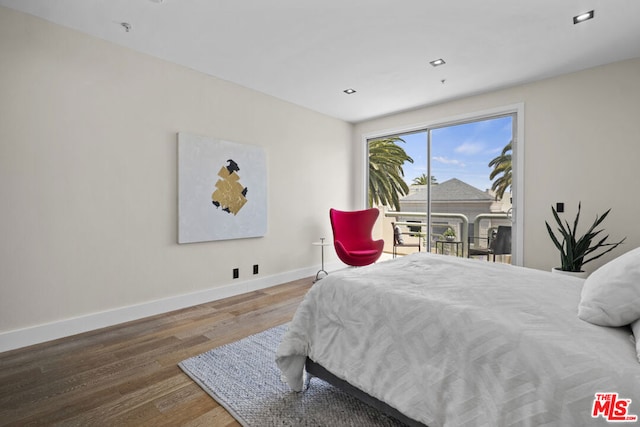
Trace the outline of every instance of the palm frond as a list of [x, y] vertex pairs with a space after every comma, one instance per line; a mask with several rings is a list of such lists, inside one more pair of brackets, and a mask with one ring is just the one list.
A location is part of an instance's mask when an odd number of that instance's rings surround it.
[[369, 202], [370, 206], [377, 204], [390, 206], [397, 210], [400, 210], [399, 201], [400, 197], [408, 194], [409, 188], [403, 178], [404, 176], [403, 163], [408, 162], [413, 163], [413, 159], [407, 155], [403, 148], [396, 143], [401, 142], [405, 141], [398, 137], [373, 140], [369, 142]]

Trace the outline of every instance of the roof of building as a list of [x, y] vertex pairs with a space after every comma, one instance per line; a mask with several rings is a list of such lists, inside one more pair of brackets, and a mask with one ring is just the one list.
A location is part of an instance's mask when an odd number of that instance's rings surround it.
[[[431, 186], [431, 201], [493, 201], [493, 197], [486, 192], [480, 190], [456, 178], [453, 178], [441, 183]], [[401, 201], [426, 201], [427, 197], [426, 185], [425, 190], [416, 192], [402, 198]]]

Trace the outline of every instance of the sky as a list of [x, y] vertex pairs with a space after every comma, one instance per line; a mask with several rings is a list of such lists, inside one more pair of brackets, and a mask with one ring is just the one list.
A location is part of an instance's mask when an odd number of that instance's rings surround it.
[[[488, 168], [488, 163], [502, 152], [503, 147], [512, 139], [512, 117], [503, 117], [441, 128], [432, 130], [432, 158], [431, 171], [437, 182], [441, 183], [452, 178], [457, 178], [483, 191], [491, 187], [491, 182], [489, 178], [492, 168]], [[411, 184], [413, 179], [427, 172], [427, 132], [420, 132], [401, 136], [406, 143], [398, 143], [414, 161], [414, 163], [405, 162], [403, 166], [406, 183]]]

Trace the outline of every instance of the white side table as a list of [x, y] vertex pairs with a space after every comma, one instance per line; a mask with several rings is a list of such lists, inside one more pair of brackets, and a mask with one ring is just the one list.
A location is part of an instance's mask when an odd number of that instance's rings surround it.
[[[312, 245], [321, 247], [321, 269], [317, 272], [316, 277], [313, 283], [314, 283], [327, 276], [328, 274], [324, 267], [324, 247], [330, 245], [330, 243], [324, 242], [325, 238], [320, 238], [320, 242], [313, 242]], [[324, 273], [324, 277], [320, 277], [321, 273]]]

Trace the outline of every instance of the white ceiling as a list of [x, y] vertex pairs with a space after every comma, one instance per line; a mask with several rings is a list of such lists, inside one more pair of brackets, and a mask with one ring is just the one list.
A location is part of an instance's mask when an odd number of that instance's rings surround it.
[[[53, 22], [238, 84], [346, 121], [353, 122], [583, 69], [620, 60], [640, 57], [640, 0], [628, 0], [256, 0], [0, 0], [1, 5], [29, 13]], [[572, 21], [572, 16], [595, 9], [595, 19], [576, 25]], [[428, 62], [442, 57], [447, 64], [434, 69]], [[355, 88], [356, 94], [346, 95], [342, 90]], [[127, 33], [121, 22], [129, 23], [132, 29]]]

